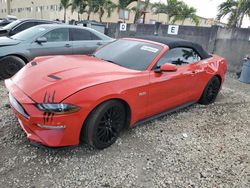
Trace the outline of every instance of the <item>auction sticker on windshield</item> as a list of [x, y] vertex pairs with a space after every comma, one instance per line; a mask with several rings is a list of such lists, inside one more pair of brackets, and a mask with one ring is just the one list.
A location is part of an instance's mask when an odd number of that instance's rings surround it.
[[143, 46], [139, 49], [147, 51], [154, 53], [157, 53], [159, 50], [156, 48], [155, 48], [148, 46]]

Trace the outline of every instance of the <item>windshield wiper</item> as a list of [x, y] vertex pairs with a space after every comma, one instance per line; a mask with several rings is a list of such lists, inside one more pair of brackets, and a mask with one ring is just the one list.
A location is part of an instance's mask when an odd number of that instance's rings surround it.
[[103, 60], [111, 63], [117, 65], [121, 66], [121, 65], [111, 60], [101, 59]]
[[93, 54], [89, 56], [94, 57], [100, 59], [104, 61], [109, 62], [113, 64], [115, 64], [121, 66], [121, 65], [111, 60], [103, 59], [104, 58], [99, 58], [94, 54]]

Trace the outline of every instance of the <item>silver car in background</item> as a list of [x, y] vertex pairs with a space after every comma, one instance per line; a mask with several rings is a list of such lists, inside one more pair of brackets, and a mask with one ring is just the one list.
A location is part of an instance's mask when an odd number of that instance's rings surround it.
[[33, 59], [38, 56], [57, 55], [87, 54], [91, 54], [98, 48], [115, 40], [99, 32], [89, 28], [69, 25], [63, 24], [49, 24], [47, 25], [41, 25], [33, 27], [10, 37], [0, 37], [0, 78], [5, 79], [11, 77], [27, 63]]

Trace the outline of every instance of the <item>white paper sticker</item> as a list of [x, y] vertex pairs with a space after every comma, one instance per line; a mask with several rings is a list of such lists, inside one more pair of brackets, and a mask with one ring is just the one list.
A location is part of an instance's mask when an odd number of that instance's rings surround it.
[[148, 46], [143, 46], [142, 45], [141, 50], [145, 50], [146, 51], [155, 53], [159, 51], [157, 48], [155, 48]]
[[143, 46], [139, 49], [146, 51], [152, 52], [153, 53], [157, 53], [159, 50], [156, 48], [155, 48], [148, 46]]

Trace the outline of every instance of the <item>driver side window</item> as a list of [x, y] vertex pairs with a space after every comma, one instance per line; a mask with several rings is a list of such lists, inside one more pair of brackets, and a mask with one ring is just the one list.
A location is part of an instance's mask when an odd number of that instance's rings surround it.
[[47, 40], [47, 42], [61, 42], [65, 41], [63, 42], [69, 41], [69, 29], [65, 28], [59, 28], [61, 29], [56, 29], [49, 32], [44, 35], [44, 36]]
[[201, 60], [201, 58], [196, 52], [196, 51], [190, 48], [189, 48], [180, 47], [171, 49], [158, 61], [157, 66], [158, 67], [166, 63], [176, 64], [175, 65], [179, 66], [183, 65], [190, 64], [197, 62]]

